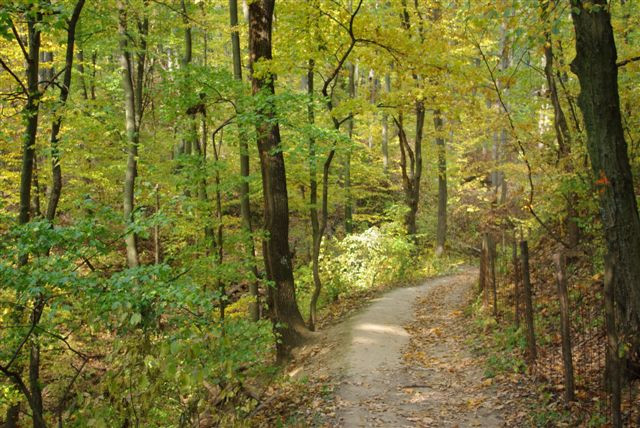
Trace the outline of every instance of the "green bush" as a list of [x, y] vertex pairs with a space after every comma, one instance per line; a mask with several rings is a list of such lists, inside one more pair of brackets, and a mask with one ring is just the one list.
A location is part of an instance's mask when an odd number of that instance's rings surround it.
[[334, 300], [343, 294], [358, 290], [373, 288], [380, 284], [394, 283], [406, 280], [411, 276], [415, 262], [415, 245], [410, 242], [396, 223], [387, 223], [380, 227], [374, 226], [358, 234], [352, 234], [341, 240], [327, 240], [321, 256], [321, 275], [324, 281], [328, 298]]

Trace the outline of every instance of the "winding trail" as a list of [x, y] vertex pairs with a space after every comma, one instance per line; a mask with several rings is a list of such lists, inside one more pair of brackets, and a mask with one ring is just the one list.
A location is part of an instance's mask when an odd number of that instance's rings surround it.
[[499, 393], [483, 377], [482, 368], [472, 356], [467, 343], [462, 313], [477, 277], [477, 269], [467, 268], [459, 274], [431, 279], [419, 286], [396, 289], [375, 299], [358, 314], [327, 332], [330, 337], [337, 338], [337, 344], [327, 362], [330, 370], [339, 380], [336, 390], [336, 415], [330, 426], [353, 427], [498, 427], [503, 425]]

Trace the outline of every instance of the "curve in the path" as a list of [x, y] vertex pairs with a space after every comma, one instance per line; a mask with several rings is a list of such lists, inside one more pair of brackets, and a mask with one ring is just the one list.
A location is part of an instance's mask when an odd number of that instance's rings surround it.
[[[473, 269], [465, 269], [461, 274], [430, 279], [420, 286], [396, 289], [376, 299], [364, 310], [342, 325], [344, 334], [343, 349], [336, 353], [334, 363], [337, 371], [341, 372], [341, 380], [336, 392], [336, 401], [338, 409], [338, 425], [346, 427], [366, 427], [375, 426], [396, 427], [437, 426], [430, 423], [437, 420], [430, 418], [419, 419], [414, 416], [422, 409], [430, 408], [437, 412], [438, 405], [413, 402], [406, 392], [406, 388], [414, 386], [415, 378], [412, 368], [403, 363], [402, 352], [409, 341], [410, 336], [403, 326], [413, 320], [416, 301], [434, 290], [451, 285], [452, 299], [446, 298], [448, 310], [460, 309], [464, 305], [477, 271]], [[448, 426], [500, 426], [498, 418], [484, 418], [470, 425], [453, 423]], [[429, 379], [420, 380], [428, 383]]]

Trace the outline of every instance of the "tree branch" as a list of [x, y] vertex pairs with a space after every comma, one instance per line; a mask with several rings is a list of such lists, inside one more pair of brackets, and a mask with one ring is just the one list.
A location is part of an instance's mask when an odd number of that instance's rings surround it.
[[533, 208], [534, 190], [534, 186], [532, 176], [532, 168], [521, 140], [517, 135], [516, 128], [510, 113], [503, 98], [494, 73], [488, 62], [485, 54], [478, 42], [474, 42], [475, 46], [478, 50], [490, 76], [500, 104], [502, 107], [506, 115], [518, 148], [524, 160], [527, 170], [527, 175], [530, 189], [527, 207], [530, 212], [536, 221], [549, 233], [550, 237], [562, 245], [566, 248], [572, 248], [570, 246], [555, 234], [552, 230], [537, 214]]
[[31, 60], [21, 39], [13, 22], [11, 19], [9, 19], [12, 31], [17, 41], [26, 60], [27, 61]]
[[615, 64], [619, 68], [624, 66], [628, 64], [633, 62], [640, 61], [640, 56], [635, 56], [621, 61]]
[[14, 79], [21, 87], [22, 88], [24, 93], [27, 95], [28, 91], [25, 85], [20, 79], [8, 66], [0, 57], [0, 64]]

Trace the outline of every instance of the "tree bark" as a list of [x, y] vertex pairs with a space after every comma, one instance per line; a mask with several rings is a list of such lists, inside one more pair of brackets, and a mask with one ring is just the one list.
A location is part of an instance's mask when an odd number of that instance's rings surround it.
[[289, 357], [291, 349], [302, 342], [308, 330], [305, 325], [296, 302], [292, 263], [288, 239], [289, 229], [289, 210], [284, 158], [281, 148], [279, 126], [276, 118], [274, 100], [274, 75], [268, 72], [258, 76], [253, 71], [253, 66], [259, 61], [268, 61], [272, 59], [272, 25], [275, 0], [258, 0], [249, 4], [249, 43], [252, 89], [254, 97], [265, 97], [263, 105], [257, 112], [262, 119], [256, 125], [258, 151], [260, 156], [264, 201], [264, 219], [265, 229], [268, 235], [263, 243], [263, 249], [267, 279], [274, 284], [269, 289], [269, 300], [271, 316], [278, 339], [276, 344], [277, 356], [280, 361]]
[[446, 240], [447, 224], [447, 176], [446, 149], [445, 140], [442, 135], [443, 127], [443, 122], [440, 110], [436, 109], [434, 112], [434, 125], [436, 133], [436, 141], [438, 161], [438, 218], [436, 238], [436, 256], [441, 256], [444, 252]]
[[581, 89], [578, 104], [583, 114], [587, 135], [587, 148], [590, 156], [593, 174], [600, 194], [600, 211], [608, 250], [615, 268], [613, 288], [617, 305], [622, 314], [621, 327], [626, 339], [631, 341], [632, 354], [638, 357], [640, 324], [640, 224], [627, 149], [622, 126], [617, 76], [618, 72], [616, 63], [617, 55], [608, 2], [604, 0], [590, 1], [575, 0], [572, 15], [576, 37], [576, 56], [571, 65], [571, 69], [578, 77]]
[[605, 380], [609, 394], [611, 395], [611, 421], [614, 428], [622, 428], [621, 401], [621, 362], [619, 356], [619, 347], [618, 328], [616, 323], [615, 284], [616, 268], [612, 256], [606, 255], [605, 260], [604, 294], [605, 328], [607, 337], [606, 358], [606, 376]]

